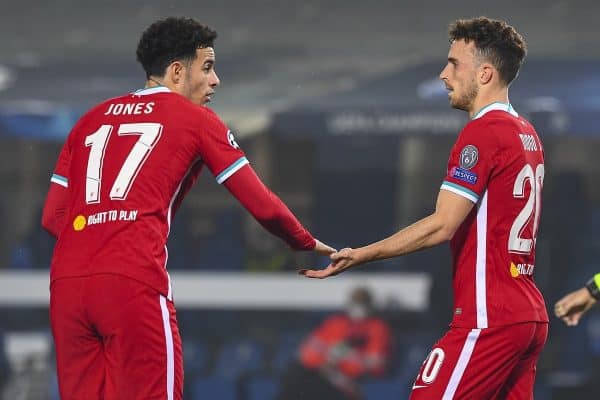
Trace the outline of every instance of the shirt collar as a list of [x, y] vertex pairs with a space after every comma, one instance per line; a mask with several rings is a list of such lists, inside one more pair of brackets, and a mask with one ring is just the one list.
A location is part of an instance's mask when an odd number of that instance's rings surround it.
[[472, 119], [473, 120], [480, 118], [488, 112], [498, 110], [507, 112], [516, 117], [518, 117], [518, 113], [514, 109], [510, 103], [497, 102], [493, 102], [493, 103], [486, 105], [475, 114]]
[[138, 95], [148, 95], [157, 93], [170, 92], [171, 92], [171, 90], [165, 86], [153, 86], [155, 87], [143, 88], [135, 91], [133, 94]]

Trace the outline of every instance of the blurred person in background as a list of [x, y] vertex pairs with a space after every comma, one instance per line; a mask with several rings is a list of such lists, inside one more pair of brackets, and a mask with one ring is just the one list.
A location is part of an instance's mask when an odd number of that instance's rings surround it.
[[544, 177], [544, 154], [542, 144], [533, 126], [516, 112], [509, 102], [508, 88], [517, 75], [526, 54], [526, 44], [521, 35], [506, 22], [480, 17], [466, 20], [456, 20], [449, 26], [450, 48], [446, 65], [439, 76], [447, 89], [451, 106], [467, 112], [471, 120], [460, 133], [451, 151], [446, 176], [441, 186], [434, 213], [385, 239], [357, 249], [347, 248], [331, 256], [332, 263], [322, 270], [301, 270], [309, 278], [326, 278], [366, 262], [404, 255], [449, 241], [453, 255], [453, 278], [454, 300], [453, 319], [449, 331], [436, 343], [424, 362], [412, 388], [411, 399], [532, 399], [537, 362], [547, 338], [548, 318], [543, 298], [534, 281], [535, 247], [541, 209], [541, 196]]
[[146, 72], [146, 88], [105, 101], [89, 110], [74, 126], [59, 155], [43, 211], [42, 224], [57, 240], [51, 264], [50, 319], [55, 344], [59, 389], [62, 399], [181, 399], [183, 395], [182, 351], [167, 264], [166, 244], [172, 218], [204, 166], [269, 231], [282, 239], [295, 250], [312, 250], [325, 255], [334, 251], [313, 237], [282, 202], [261, 182], [225, 124], [206, 106], [220, 81], [215, 71], [214, 31], [192, 19], [171, 17], [153, 23], [143, 33], [137, 47], [137, 58]]
[[335, 400], [355, 400], [362, 399], [361, 391], [357, 379], [370, 376], [382, 376], [386, 371], [390, 356], [391, 346], [391, 331], [386, 321], [376, 315], [371, 292], [362, 286], [351, 291], [345, 312], [330, 316], [304, 339], [300, 347], [298, 361], [292, 364], [283, 378], [279, 394], [276, 398], [280, 400], [320, 399]]
[[563, 321], [567, 326], [577, 326], [582, 316], [600, 300], [600, 273], [593, 276], [585, 285], [584, 287], [569, 293], [555, 303], [554, 310], [555, 315]]

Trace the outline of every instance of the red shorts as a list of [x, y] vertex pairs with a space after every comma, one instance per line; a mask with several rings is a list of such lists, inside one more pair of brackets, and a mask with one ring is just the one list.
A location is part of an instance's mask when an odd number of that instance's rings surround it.
[[435, 345], [423, 364], [412, 389], [410, 400], [448, 400], [452, 399], [467, 400], [505, 399], [522, 400], [533, 399], [533, 391], [537, 361], [546, 341], [548, 330], [548, 323], [528, 322], [514, 325], [482, 329], [452, 328]]
[[87, 277], [61, 279], [51, 283], [50, 316], [56, 352], [57, 372], [61, 400], [125, 400], [146, 399], [174, 400], [183, 398], [183, 372], [181, 343], [173, 303], [148, 286], [132, 279], [116, 275], [104, 274]]

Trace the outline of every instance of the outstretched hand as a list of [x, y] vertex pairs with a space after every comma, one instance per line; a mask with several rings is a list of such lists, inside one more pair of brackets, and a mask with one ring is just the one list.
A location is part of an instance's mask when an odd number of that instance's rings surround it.
[[576, 326], [583, 315], [586, 312], [597, 302], [590, 294], [586, 288], [582, 288], [566, 295], [555, 304], [554, 311], [556, 316], [562, 320], [567, 326]]
[[310, 278], [316, 278], [321, 279], [336, 275], [360, 263], [356, 256], [356, 250], [351, 248], [345, 248], [337, 252], [330, 254], [331, 263], [325, 268], [320, 270], [310, 269], [302, 269], [298, 271], [300, 274]]
[[327, 245], [316, 239], [316, 243], [314, 249], [312, 250], [321, 255], [328, 256], [337, 251], [336, 249], [332, 247]]

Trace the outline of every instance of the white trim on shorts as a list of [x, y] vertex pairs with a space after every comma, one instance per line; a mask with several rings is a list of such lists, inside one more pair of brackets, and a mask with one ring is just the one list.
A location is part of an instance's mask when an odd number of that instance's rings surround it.
[[472, 329], [467, 336], [456, 365], [452, 373], [445, 391], [441, 400], [451, 400], [453, 399], [459, 384], [469, 362], [478, 338], [481, 332], [481, 329]]
[[167, 400], [174, 400], [174, 346], [170, 320], [170, 316], [167, 304], [166, 296], [160, 295], [160, 304], [165, 335], [167, 362], [166, 368], [167, 384], [166, 391], [167, 389]]

